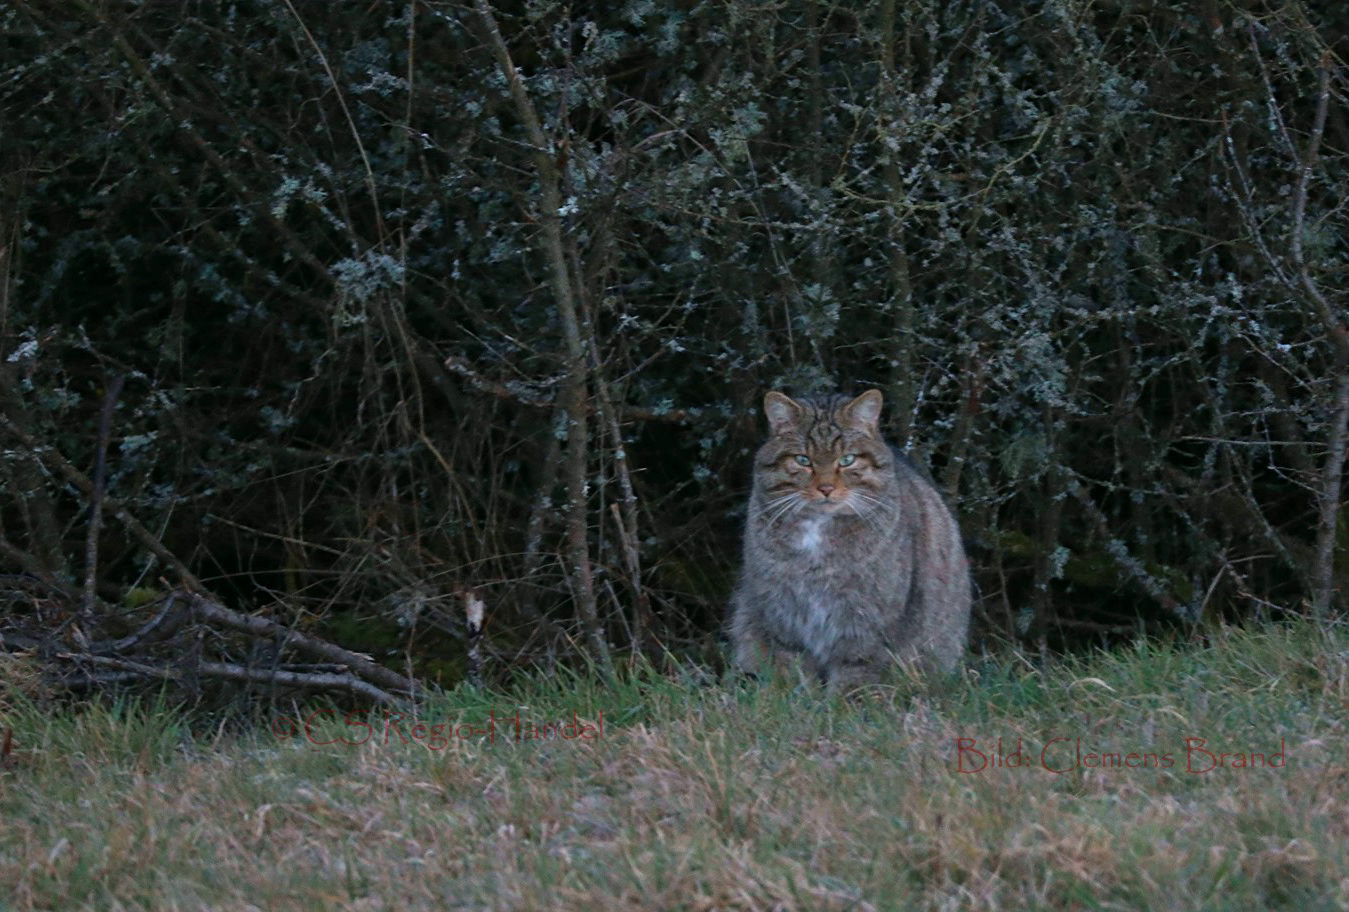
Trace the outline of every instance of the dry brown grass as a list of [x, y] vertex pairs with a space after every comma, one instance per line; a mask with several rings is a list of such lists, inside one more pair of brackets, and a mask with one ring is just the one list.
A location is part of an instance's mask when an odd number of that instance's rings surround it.
[[[491, 709], [537, 720], [605, 716], [604, 736], [596, 740], [456, 740], [437, 752], [411, 742], [315, 745], [302, 738], [279, 739], [262, 727], [244, 735], [192, 734], [190, 720], [174, 713], [100, 708], [50, 715], [29, 701], [8, 712], [21, 752], [18, 768], [0, 775], [0, 902], [4, 909], [677, 909], [700, 910], [1349, 908], [1349, 774], [1345, 754], [1349, 691], [1349, 634], [1303, 629], [1227, 635], [1207, 649], [1149, 648], [1069, 662], [1043, 674], [992, 660], [962, 680], [921, 682], [856, 704], [829, 703], [816, 693], [777, 687], [696, 687], [645, 673], [608, 689], [583, 680], [531, 684], [512, 694], [453, 694], [423, 712], [424, 719], [477, 721]], [[1147, 750], [1180, 754], [1173, 769], [1079, 769], [1058, 776], [1038, 766], [959, 773], [956, 738], [1023, 740], [1029, 751], [1065, 735], [1101, 752]], [[1245, 752], [1286, 744], [1287, 766], [1192, 773], [1182, 767], [1187, 735]], [[318, 721], [315, 741], [351, 732], [337, 721]]]

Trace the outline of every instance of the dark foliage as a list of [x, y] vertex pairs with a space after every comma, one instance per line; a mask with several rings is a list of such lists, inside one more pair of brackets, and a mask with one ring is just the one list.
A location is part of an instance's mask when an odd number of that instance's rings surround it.
[[[94, 597], [128, 613], [184, 580], [125, 525], [131, 515], [221, 599], [383, 655], [409, 653], [429, 676], [462, 674], [462, 592], [475, 586], [487, 602], [486, 647], [502, 661], [549, 659], [581, 641], [587, 587], [605, 638], [617, 648], [710, 644], [732, 583], [763, 391], [882, 388], [891, 433], [954, 499], [979, 573], [982, 629], [1056, 648], [1155, 629], [1307, 611], [1341, 587], [1347, 534], [1336, 523], [1343, 449], [1344, 202], [1349, 196], [1344, 54], [1349, 14], [1341, 4], [927, 0], [562, 4], [550, 0], [494, 6], [499, 29], [548, 144], [540, 161], [481, 14], [472, 4], [55, 0], [0, 9], [0, 393], [4, 568], [81, 601], [91, 497], [56, 460], [92, 476], [106, 389], [123, 378], [111, 425]], [[584, 456], [585, 511], [568, 511], [567, 455]], [[579, 441], [565, 389], [583, 377], [587, 438]], [[575, 298], [579, 349], [572, 351], [557, 281]], [[1322, 544], [1334, 559], [1329, 587], [1318, 588]], [[562, 199], [556, 214], [541, 208], [551, 179]], [[584, 538], [566, 543], [568, 521], [584, 516]]]

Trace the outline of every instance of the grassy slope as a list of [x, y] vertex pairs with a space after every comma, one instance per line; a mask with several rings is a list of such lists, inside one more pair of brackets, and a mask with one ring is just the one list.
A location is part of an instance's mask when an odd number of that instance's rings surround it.
[[[24, 704], [7, 711], [21, 752], [17, 768], [0, 774], [0, 909], [104, 908], [565, 909], [1154, 909], [1349, 908], [1348, 629], [1321, 632], [1305, 627], [1221, 635], [1210, 648], [1147, 647], [1073, 660], [1041, 675], [1015, 656], [977, 663], [965, 680], [914, 682], [860, 705], [828, 703], [818, 693], [781, 686], [729, 688], [644, 674], [608, 689], [586, 679], [531, 683], [509, 694], [451, 693], [420, 716], [482, 725], [490, 710], [535, 721], [604, 715], [604, 734], [596, 740], [513, 741], [508, 727], [494, 743], [471, 736], [432, 752], [375, 723], [370, 743], [320, 745], [262, 730], [249, 735], [193, 736], [172, 714], [106, 709], [50, 716]], [[1201, 737], [1216, 751], [1273, 752], [1286, 745], [1286, 767], [1186, 771], [1185, 737]], [[1173, 767], [1045, 770], [1039, 751], [1057, 737], [1046, 759], [1057, 769], [1072, 765], [1076, 738], [1085, 752], [1171, 754]], [[1009, 752], [1019, 737], [1031, 766], [961, 774], [957, 737], [985, 751], [1000, 737]], [[365, 730], [318, 717], [312, 740], [357, 739]]]

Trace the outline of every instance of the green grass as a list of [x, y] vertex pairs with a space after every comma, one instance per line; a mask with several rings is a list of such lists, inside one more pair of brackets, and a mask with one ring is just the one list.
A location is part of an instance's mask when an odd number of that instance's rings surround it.
[[[803, 909], [1349, 909], [1349, 737], [1349, 629], [1303, 626], [1220, 634], [1207, 648], [1150, 644], [1067, 660], [1043, 673], [1015, 654], [977, 661], [960, 677], [909, 680], [856, 701], [832, 701], [812, 688], [704, 683], [697, 674], [632, 673], [610, 686], [580, 675], [522, 682], [508, 693], [450, 692], [417, 713], [426, 722], [483, 725], [491, 712], [532, 722], [604, 719], [600, 738], [517, 740], [508, 724], [496, 736], [445, 737], [435, 750], [412, 739], [412, 725], [367, 714], [350, 724], [318, 705], [266, 717], [248, 731], [201, 731], [201, 719], [136, 703], [51, 711], [13, 694], [0, 724], [15, 728], [16, 767], [0, 774], [0, 909]], [[1216, 752], [1269, 755], [1285, 747], [1285, 765], [1187, 770], [1186, 737]], [[1019, 738], [1029, 765], [961, 773], [960, 737], [988, 756], [999, 738], [1010, 752]], [[1084, 754], [1143, 755], [1144, 767], [1073, 768], [1078, 738]], [[299, 718], [316, 711], [306, 736]]]

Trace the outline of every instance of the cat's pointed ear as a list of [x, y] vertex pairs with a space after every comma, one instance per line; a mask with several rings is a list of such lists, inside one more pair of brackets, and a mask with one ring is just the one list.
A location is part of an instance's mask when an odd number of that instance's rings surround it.
[[841, 409], [844, 418], [856, 427], [875, 437], [880, 437], [879, 420], [883, 402], [883, 397], [881, 391], [877, 389], [871, 389], [858, 396]]
[[803, 413], [802, 407], [792, 399], [781, 392], [773, 391], [766, 394], [764, 401], [764, 410], [769, 422], [773, 434], [780, 434], [794, 429], [798, 426]]

